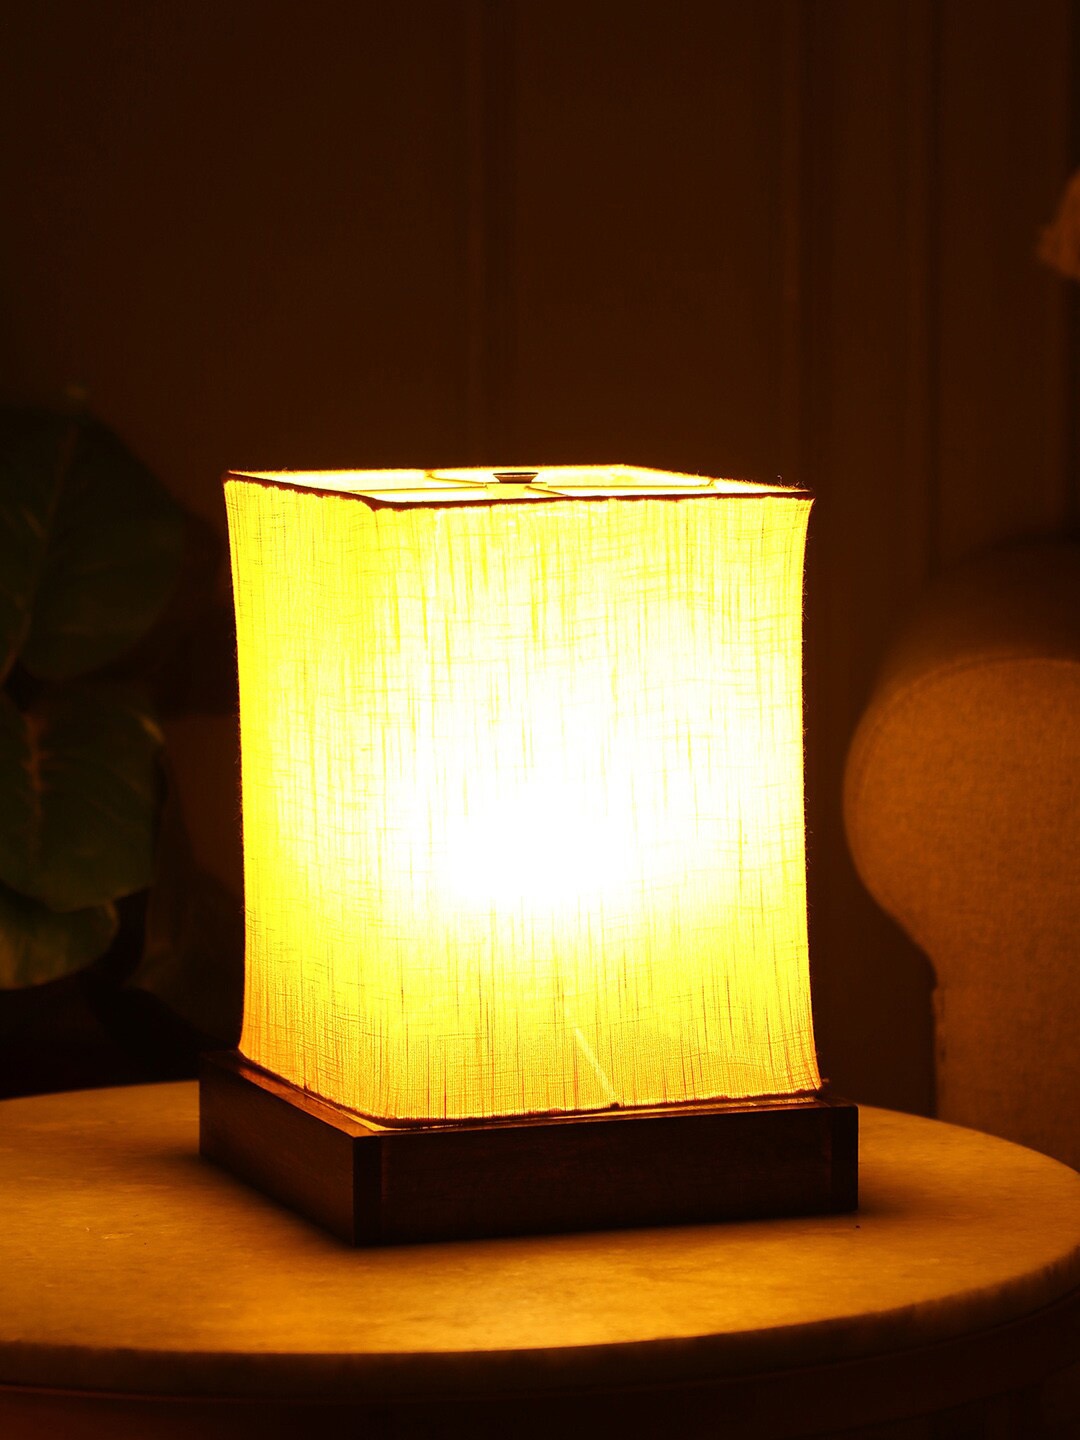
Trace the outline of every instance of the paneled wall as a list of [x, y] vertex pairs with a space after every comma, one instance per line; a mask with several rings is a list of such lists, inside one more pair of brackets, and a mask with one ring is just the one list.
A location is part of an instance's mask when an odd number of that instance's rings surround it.
[[[0, 386], [10, 399], [46, 399], [79, 381], [96, 407], [195, 510], [222, 525], [218, 478], [226, 466], [611, 460], [802, 481], [817, 493], [808, 594], [808, 755], [813, 937], [821, 1049], [826, 1071], [855, 1098], [925, 1109], [932, 1103], [929, 969], [862, 894], [845, 854], [838, 800], [844, 751], [888, 635], [929, 574], [972, 549], [1012, 535], [1067, 527], [1077, 514], [1072, 436], [1077, 378], [1067, 288], [1033, 261], [1032, 247], [1073, 161], [1074, 6], [1070, 0], [469, 0], [151, 3], [147, 0], [41, 0], [8, 18], [0, 66], [0, 182], [9, 204], [0, 236]], [[231, 771], [227, 723], [186, 753], [183, 797], [206, 864], [228, 874], [236, 829], [235, 800], [214, 776]]]
[[869, 903], [850, 867], [842, 837], [840, 787], [844, 754], [884, 644], [928, 577], [973, 550], [1020, 535], [1066, 528], [1076, 512], [1070, 417], [1075, 413], [1066, 289], [1032, 258], [1038, 228], [1053, 212], [1070, 163], [1072, 7], [1046, 0], [1036, 4], [900, 0], [892, 3], [802, 5], [804, 185], [799, 232], [803, 247], [801, 471], [820, 499], [808, 613], [809, 811], [813, 832], [814, 921], [823, 1048], [841, 1085], [922, 1108], [931, 1098], [927, 991], [933, 979], [921, 957]]

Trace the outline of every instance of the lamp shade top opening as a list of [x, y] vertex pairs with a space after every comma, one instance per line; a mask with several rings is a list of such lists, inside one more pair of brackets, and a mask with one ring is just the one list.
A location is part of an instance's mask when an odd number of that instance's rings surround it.
[[443, 504], [549, 498], [563, 496], [613, 498], [635, 495], [671, 495], [706, 494], [740, 496], [800, 493], [787, 487], [734, 479], [719, 479], [618, 464], [607, 465], [474, 467], [426, 470], [421, 469], [308, 471], [264, 471], [234, 472], [231, 478], [256, 480], [303, 489], [354, 496], [391, 504]]

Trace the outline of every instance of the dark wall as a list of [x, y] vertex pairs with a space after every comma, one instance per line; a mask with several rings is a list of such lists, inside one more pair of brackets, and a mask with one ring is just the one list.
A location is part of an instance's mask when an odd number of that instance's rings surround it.
[[[929, 574], [972, 549], [1013, 534], [1064, 528], [1075, 514], [1070, 388], [1074, 373], [1065, 289], [1031, 257], [1037, 226], [1050, 217], [1071, 159], [1073, 5], [1066, 0], [995, 4], [978, 0], [460, 0], [168, 3], [151, 0], [41, 1], [8, 17], [0, 61], [0, 188], [8, 201], [0, 238], [0, 388], [10, 400], [50, 400], [72, 382], [196, 513], [223, 527], [218, 478], [227, 466], [421, 465], [611, 460], [803, 481], [817, 493], [808, 594], [808, 727], [813, 933], [820, 1038], [826, 1071], [854, 1097], [920, 1109], [931, 1101], [930, 970], [862, 894], [847, 861], [838, 808], [844, 750], [888, 635]], [[171, 727], [185, 813], [203, 863], [236, 884], [232, 723], [191, 717]]]

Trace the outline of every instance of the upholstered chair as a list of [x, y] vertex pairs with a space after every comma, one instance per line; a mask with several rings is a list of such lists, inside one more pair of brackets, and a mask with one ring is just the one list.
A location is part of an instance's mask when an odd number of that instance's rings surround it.
[[850, 748], [845, 785], [845, 818], [855, 864], [873, 896], [925, 952], [934, 966], [938, 1117], [996, 1133], [1080, 1167], [1080, 545], [1056, 542], [1015, 546], [968, 562], [936, 584], [894, 643]]

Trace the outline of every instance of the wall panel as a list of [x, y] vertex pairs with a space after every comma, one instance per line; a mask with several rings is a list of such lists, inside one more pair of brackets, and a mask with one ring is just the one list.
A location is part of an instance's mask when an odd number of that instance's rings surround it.
[[0, 148], [0, 187], [11, 200], [0, 236], [3, 329], [0, 387], [15, 397], [54, 398], [69, 381], [85, 385], [92, 403], [188, 502], [223, 526], [219, 477], [229, 465], [453, 462], [465, 448], [466, 48], [462, 7], [435, 0], [389, 5], [326, 0], [305, 12], [287, 1], [154, 5], [135, 0], [43, 0], [7, 16], [0, 60], [0, 129], [18, 142]]
[[783, 229], [780, 205], [782, 3], [739, 4], [702, 0], [664, 7], [647, 0], [548, 0], [518, 5], [513, 298], [514, 392], [505, 417], [505, 440], [514, 453], [560, 460], [628, 459], [637, 463], [739, 474], [776, 475], [779, 465]]
[[842, 1091], [922, 1110], [931, 1104], [930, 969], [866, 896], [853, 872], [844, 841], [840, 797], [847, 744], [889, 631], [924, 579], [933, 509], [934, 389], [933, 338], [934, 19], [931, 5], [887, 0], [879, 4], [828, 3], [812, 6], [805, 22], [806, 75], [803, 114], [806, 175], [802, 215], [805, 385], [804, 462], [806, 479], [818, 498], [809, 569], [807, 685], [811, 916], [819, 1036], [825, 1067]]
[[1063, 0], [1024, 5], [951, 0], [942, 7], [939, 206], [940, 250], [939, 402], [941, 422], [936, 560], [944, 565], [986, 545], [1026, 534], [1054, 533], [1068, 521], [1071, 472], [1068, 455], [1069, 413], [1078, 403], [1069, 366], [1065, 282], [1037, 262], [1033, 251], [1039, 227], [1053, 216], [1070, 162], [1071, 22], [1075, 7]]

